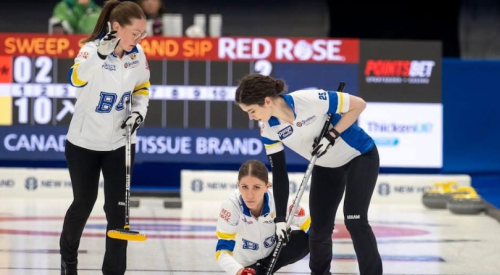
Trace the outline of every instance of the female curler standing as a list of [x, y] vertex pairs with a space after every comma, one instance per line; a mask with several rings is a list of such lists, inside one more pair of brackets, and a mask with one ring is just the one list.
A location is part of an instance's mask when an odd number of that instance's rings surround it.
[[[125, 126], [132, 126], [132, 143], [136, 143], [136, 131], [146, 116], [149, 99], [149, 70], [145, 55], [139, 43], [145, 36], [146, 18], [141, 8], [133, 2], [122, 2], [112, 0], [105, 3], [93, 32], [82, 47], [69, 73], [69, 81], [76, 89], [76, 100], [75, 110], [68, 131], [65, 153], [72, 183], [74, 199], [66, 214], [60, 239], [61, 267], [61, 274], [77, 274], [78, 250], [83, 229], [92, 210], [98, 194], [99, 177], [101, 170], [104, 177], [104, 192], [105, 200], [104, 209], [107, 221], [107, 230], [125, 227], [125, 202]], [[127, 241], [112, 239], [106, 236], [106, 249], [102, 269], [103, 274], [123, 275], [126, 270], [126, 255]], [[127, 115], [125, 105], [130, 98], [132, 102], [132, 113]], [[135, 148], [133, 144], [131, 160], [133, 164]]]

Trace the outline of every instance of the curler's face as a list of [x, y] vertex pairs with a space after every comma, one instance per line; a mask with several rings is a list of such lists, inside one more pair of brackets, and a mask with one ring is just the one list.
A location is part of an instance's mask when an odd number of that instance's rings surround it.
[[147, 36], [146, 27], [146, 19], [132, 19], [130, 25], [126, 25], [122, 26], [117, 22], [113, 22], [113, 29], [117, 31], [117, 37], [121, 38], [119, 45], [122, 49], [128, 52], [130, 51], [138, 44]]
[[250, 175], [242, 177], [238, 183], [238, 187], [246, 206], [252, 210], [260, 208], [262, 206], [264, 199], [264, 195], [267, 191], [271, 184], [265, 182], [258, 178]]
[[263, 105], [255, 104], [247, 105], [242, 103], [238, 104], [243, 111], [248, 113], [249, 117], [249, 119], [254, 120], [256, 120], [260, 122], [267, 122], [271, 117], [273, 112], [273, 108], [272, 99], [268, 97], [266, 97]]

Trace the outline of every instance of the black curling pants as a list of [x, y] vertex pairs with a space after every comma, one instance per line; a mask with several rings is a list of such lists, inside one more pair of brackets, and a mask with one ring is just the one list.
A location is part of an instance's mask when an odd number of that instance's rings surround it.
[[368, 220], [368, 210], [373, 191], [377, 180], [379, 169], [379, 155], [375, 146], [369, 151], [353, 159], [343, 166], [336, 168], [328, 168], [316, 166], [313, 168], [309, 201], [311, 220], [310, 237], [309, 241], [310, 249], [310, 268], [313, 275], [319, 275], [330, 274], [330, 268], [332, 257], [332, 236], [337, 209], [340, 203], [345, 189], [344, 212], [345, 225], [351, 236], [356, 254], [361, 275], [382, 275], [382, 262], [378, 250], [376, 240]]
[[[98, 196], [99, 180], [101, 169], [104, 177], [104, 192], [105, 200], [104, 209], [107, 221], [107, 230], [123, 229], [125, 224], [125, 171], [125, 146], [112, 151], [93, 151], [75, 145], [67, 141], [65, 151], [71, 179], [74, 199], [66, 214], [60, 240], [60, 252], [63, 260], [70, 262], [77, 260], [80, 241], [84, 228]], [[104, 275], [123, 275], [126, 270], [126, 257], [127, 241], [112, 239], [106, 235], [106, 249], [102, 269]], [[131, 164], [133, 168], [135, 153], [135, 145], [131, 146]]]
[[[309, 252], [309, 235], [301, 230], [293, 230], [290, 235], [290, 239], [288, 243], [283, 247], [277, 259], [276, 263], [274, 267], [273, 272], [274, 273], [283, 267], [287, 265], [292, 264], [304, 258]], [[272, 253], [264, 259], [258, 261], [259, 265], [257, 263], [250, 266], [248, 266], [256, 271], [256, 275], [265, 275], [272, 258]]]

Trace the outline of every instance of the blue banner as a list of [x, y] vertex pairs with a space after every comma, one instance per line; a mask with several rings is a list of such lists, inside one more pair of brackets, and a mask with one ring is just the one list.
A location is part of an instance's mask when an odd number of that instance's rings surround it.
[[[196, 129], [143, 128], [139, 130], [138, 140], [136, 146], [136, 162], [175, 162], [216, 163], [239, 164], [249, 159], [257, 159], [267, 163], [265, 152], [258, 130]], [[67, 127], [61, 126], [11, 126], [9, 127], [0, 127], [0, 160], [27, 160], [58, 161], [65, 160], [64, 153]], [[287, 164], [306, 164], [308, 161], [287, 149]]]

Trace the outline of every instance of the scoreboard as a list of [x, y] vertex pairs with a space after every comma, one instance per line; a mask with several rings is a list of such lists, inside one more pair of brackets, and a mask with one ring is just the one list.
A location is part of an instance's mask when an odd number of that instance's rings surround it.
[[[234, 98], [235, 89], [227, 79], [224, 84], [216, 77], [207, 80], [207, 74], [210, 78], [211, 68], [225, 66], [234, 71], [228, 72], [226, 67], [224, 73], [242, 76], [252, 71], [250, 62], [231, 64], [227, 61], [222, 64], [214, 64], [209, 61], [168, 61], [150, 60], [149, 64], [152, 72], [151, 78], [150, 105], [146, 127], [174, 127], [187, 128], [191, 127], [208, 128], [253, 128], [253, 124], [243, 117], [236, 115], [234, 120], [220, 120], [221, 116], [231, 118], [232, 106], [231, 102]], [[22, 55], [11, 57], [13, 65], [9, 66], [10, 60], [4, 56], [2, 66], [12, 71], [12, 77], [0, 84], [0, 95], [4, 97], [11, 97], [11, 120], [3, 123], [5, 125], [68, 125], [74, 111], [75, 95], [75, 88], [68, 84], [67, 77], [69, 68], [73, 65], [73, 60], [45, 56], [31, 57]], [[207, 120], [199, 120], [202, 113]], [[5, 109], [2, 114], [9, 115]]]
[[[289, 91], [304, 89], [316, 89], [335, 90], [341, 80], [347, 83], [345, 92], [363, 97], [369, 104], [368, 116], [360, 117], [359, 123], [375, 140], [381, 153], [381, 165], [389, 167], [440, 167], [442, 150], [439, 146], [441, 135], [440, 113], [441, 95], [441, 50], [439, 42], [389, 41], [325, 38], [249, 37], [192, 38], [155, 36], [144, 39], [141, 44], [147, 57], [151, 73], [150, 99], [148, 113], [138, 140], [138, 161], [189, 161], [195, 157], [197, 161], [239, 163], [250, 157], [265, 159], [263, 149], [259, 141], [258, 123], [251, 120], [234, 102], [235, 91], [239, 80], [247, 74], [256, 72], [285, 80]], [[42, 160], [63, 159], [62, 141], [74, 111], [76, 89], [68, 83], [68, 73], [81, 46], [80, 41], [86, 36], [74, 35], [66, 36], [18, 33], [0, 34], [0, 140], [0, 159], [25, 159], [35, 157]], [[54, 149], [41, 150], [40, 140], [48, 140], [51, 133], [58, 133], [53, 138]], [[431, 147], [431, 154], [419, 161], [417, 154], [421, 147]], [[304, 163], [300, 157], [294, 155], [289, 163]], [[401, 132], [396, 129], [418, 129], [413, 132]], [[421, 112], [434, 114], [419, 119]], [[415, 138], [414, 135], [426, 136], [428, 139]], [[410, 156], [402, 162], [400, 155]], [[407, 107], [403, 104], [418, 104]], [[436, 115], [439, 121], [432, 121]], [[405, 115], [399, 115], [402, 109]]]
[[[285, 78], [287, 74], [286, 70], [280, 71], [280, 63], [299, 62], [307, 62], [310, 70], [316, 70], [313, 65], [329, 63], [333, 69], [340, 64], [357, 63], [357, 40], [292, 39], [236, 38], [203, 39], [173, 38], [153, 38], [146, 39], [141, 43], [147, 55], [151, 74], [150, 108], [144, 126], [149, 127], [240, 129], [251, 129], [258, 127], [233, 103], [235, 90], [239, 79], [248, 74], [254, 72]], [[2, 67], [6, 72], [0, 80], [0, 95], [11, 97], [11, 121], [3, 121], [3, 125], [68, 125], [74, 110], [75, 88], [68, 84], [68, 70], [73, 64], [73, 59], [81, 45], [79, 41], [83, 36], [8, 35], [2, 34], [0, 40], [3, 47], [0, 51]], [[305, 77], [297, 88], [311, 87], [318, 84]], [[339, 78], [332, 75], [327, 83], [332, 85], [324, 89], [335, 88]], [[356, 72], [351, 69], [351, 78], [355, 80]], [[2, 115], [7, 115], [8, 111], [4, 110]], [[272, 47], [278, 44], [280, 48]]]

